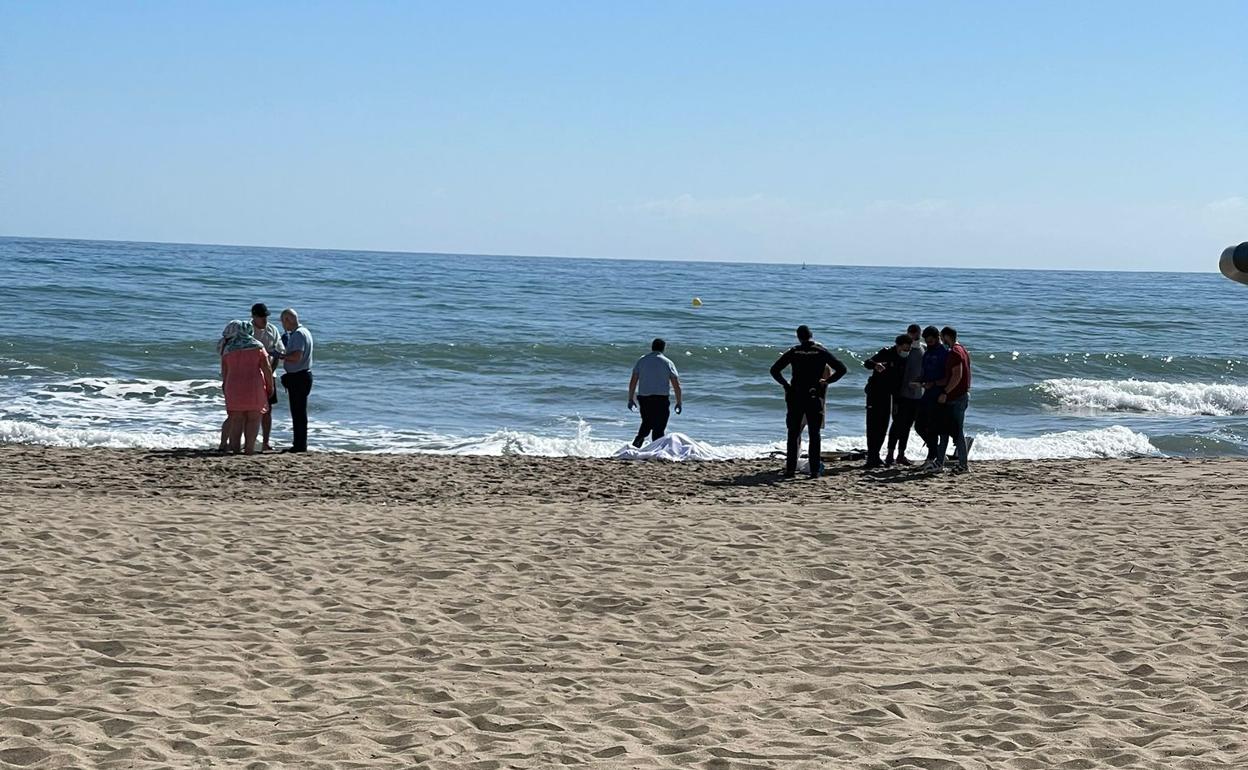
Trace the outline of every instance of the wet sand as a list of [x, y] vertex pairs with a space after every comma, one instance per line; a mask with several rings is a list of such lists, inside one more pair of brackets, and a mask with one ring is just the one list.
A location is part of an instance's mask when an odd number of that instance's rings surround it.
[[775, 463], [631, 464], [603, 460], [329, 455], [214, 457], [197, 453], [0, 446], [0, 767], [163, 767], [690, 768], [1187, 768], [1248, 768], [1248, 462], [1160, 460], [979, 463], [968, 477], [924, 477], [904, 471], [867, 472], [839, 463], [821, 480], [778, 481]]

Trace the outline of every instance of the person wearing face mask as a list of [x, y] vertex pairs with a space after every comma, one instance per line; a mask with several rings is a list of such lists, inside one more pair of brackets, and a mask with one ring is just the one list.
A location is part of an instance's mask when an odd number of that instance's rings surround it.
[[913, 464], [905, 455], [911, 430], [915, 424], [924, 391], [920, 383], [922, 376], [923, 351], [919, 343], [921, 328], [918, 324], [911, 324], [906, 331], [912, 342], [910, 354], [905, 359], [902, 385], [897, 397], [894, 401], [892, 425], [889, 433], [887, 454], [884, 463], [890, 466], [894, 461], [894, 451], [896, 451], [896, 463], [905, 466]]
[[868, 446], [866, 468], [876, 468], [884, 465], [879, 455], [888, 434], [894, 400], [899, 396], [904, 380], [906, 365], [913, 343], [908, 333], [896, 337], [894, 345], [883, 349], [864, 362], [864, 367], [872, 371], [866, 386], [866, 429]]

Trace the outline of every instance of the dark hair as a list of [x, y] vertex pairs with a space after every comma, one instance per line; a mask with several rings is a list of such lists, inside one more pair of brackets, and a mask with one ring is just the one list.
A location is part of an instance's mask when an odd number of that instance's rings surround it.
[[796, 335], [798, 339], [803, 341], [810, 340], [813, 336], [809, 327], [803, 324], [796, 328]]
[[939, 330], [934, 326], [928, 325], [923, 331], [921, 336], [925, 339], [934, 337], [939, 338], [940, 334]]
[[946, 326], [941, 330], [941, 334], [950, 338], [951, 340], [956, 342], [958, 335], [956, 329], [950, 326]]
[[666, 343], [662, 338], [655, 338], [652, 342], [651, 347], [652, 351], [661, 352], [665, 351]]
[[921, 327], [917, 324], [912, 324], [907, 327], [907, 333], [915, 333], [920, 331]]
[[269, 317], [269, 312], [265, 303], [256, 303], [251, 308], [251, 315], [254, 317]]
[[908, 334], [900, 334], [895, 339], [895, 344], [899, 346], [902, 345], [912, 345], [913, 341]]

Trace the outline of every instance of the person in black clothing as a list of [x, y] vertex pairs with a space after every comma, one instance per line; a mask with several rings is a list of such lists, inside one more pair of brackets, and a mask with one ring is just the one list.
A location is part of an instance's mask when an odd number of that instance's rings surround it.
[[[787, 411], [786, 417], [787, 439], [786, 464], [784, 474], [786, 478], [795, 476], [799, 450], [803, 420], [808, 428], [809, 436], [808, 456], [811, 478], [817, 478], [821, 472], [820, 447], [824, 405], [823, 397], [827, 386], [843, 377], [848, 369], [826, 348], [813, 340], [811, 331], [805, 324], [795, 330], [800, 343], [780, 356], [770, 369], [770, 375], [784, 387]], [[791, 382], [784, 379], [783, 370], [791, 366]], [[825, 366], [832, 368], [832, 377], [824, 379]]]
[[879, 455], [888, 434], [894, 400], [900, 397], [906, 370], [906, 359], [910, 355], [912, 340], [907, 333], [896, 337], [894, 346], [882, 349], [864, 362], [864, 367], [872, 371], [865, 389], [866, 395], [867, 468], [875, 468], [884, 465]]

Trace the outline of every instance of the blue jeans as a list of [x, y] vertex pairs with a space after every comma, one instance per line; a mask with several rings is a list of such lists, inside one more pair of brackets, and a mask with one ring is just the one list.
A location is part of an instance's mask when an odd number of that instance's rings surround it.
[[945, 403], [939, 418], [940, 424], [940, 437], [936, 460], [938, 466], [944, 464], [949, 441], [952, 437], [958, 453], [958, 464], [961, 469], [967, 469], [967, 444], [964, 428], [965, 415], [969, 404], [969, 394]]

